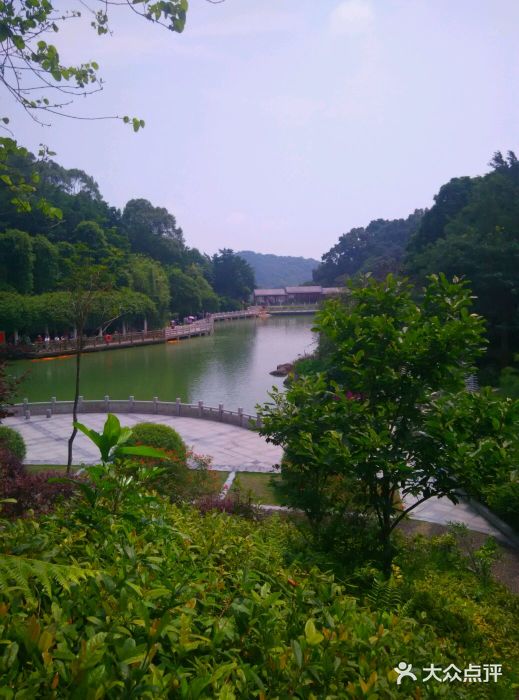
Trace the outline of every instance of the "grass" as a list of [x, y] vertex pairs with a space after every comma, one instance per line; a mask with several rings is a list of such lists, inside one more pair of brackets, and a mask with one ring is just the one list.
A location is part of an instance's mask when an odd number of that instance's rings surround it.
[[[65, 473], [67, 468], [66, 465], [42, 464], [33, 465], [29, 464], [24, 465], [28, 473], [38, 473], [42, 472], [51, 471], [61, 472]], [[72, 465], [71, 469], [74, 471], [81, 467]]]
[[271, 484], [272, 479], [278, 478], [277, 476], [269, 473], [245, 472], [240, 472], [236, 477], [232, 486], [231, 491], [237, 491], [239, 488], [246, 496], [250, 491], [253, 501], [269, 505], [282, 505], [279, 496]]

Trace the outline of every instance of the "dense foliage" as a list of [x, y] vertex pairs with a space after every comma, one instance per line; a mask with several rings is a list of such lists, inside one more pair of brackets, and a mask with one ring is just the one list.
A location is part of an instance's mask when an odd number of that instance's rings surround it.
[[[102, 313], [93, 313], [87, 321], [86, 330], [94, 333], [100, 315], [105, 320], [114, 319], [110, 330], [142, 329], [144, 319], [160, 327], [169, 318], [236, 308], [247, 302], [255, 285], [254, 274], [248, 264], [227, 248], [210, 257], [187, 245], [173, 215], [143, 199], [130, 200], [121, 212], [104, 202], [97, 185], [91, 177], [77, 169], [66, 170], [50, 159], [38, 160], [24, 149], [8, 149], [0, 143], [0, 161], [11, 175], [15, 170], [19, 178], [32, 182], [32, 200], [46, 203], [45, 207], [31, 206], [23, 207], [4, 180], [0, 181], [0, 329], [12, 334], [16, 331], [25, 335], [70, 333], [76, 324], [70, 319], [68, 294], [74, 290], [74, 275], [88, 267], [102, 268], [108, 281]], [[49, 207], [56, 216], [49, 217]]]
[[249, 263], [254, 272], [257, 286], [261, 288], [282, 288], [286, 286], [299, 286], [312, 279], [312, 271], [319, 266], [319, 261], [309, 258], [257, 253], [249, 250], [237, 252], [239, 256]]
[[26, 455], [26, 447], [25, 442], [21, 434], [17, 431], [4, 425], [0, 425], [0, 449], [5, 449], [13, 453], [19, 460], [23, 461]]
[[[490, 630], [494, 646], [490, 652], [482, 636], [468, 634], [483, 606], [470, 597], [463, 600], [467, 626], [435, 632], [435, 617], [428, 610], [419, 623], [396, 601], [373, 595], [373, 603], [361, 604], [329, 573], [287, 562], [287, 554], [305, 546], [292, 527], [271, 518], [259, 523], [221, 514], [200, 515], [195, 509], [173, 507], [145, 493], [126, 490], [118, 512], [108, 512], [102, 492], [92, 506], [81, 503], [35, 521], [4, 522], [0, 562], [1, 657], [0, 684], [10, 697], [88, 698], [231, 698], [411, 697], [413, 683], [397, 688], [393, 668], [400, 659], [411, 659], [416, 670], [430, 665], [466, 667], [471, 661], [504, 662], [505, 681], [475, 688], [465, 683], [420, 683], [421, 697], [481, 698], [512, 698], [511, 675], [517, 649], [513, 644], [517, 631], [509, 624], [515, 611], [508, 596], [501, 592], [502, 616], [510, 635], [506, 644], [500, 630]], [[445, 580], [440, 577], [425, 589], [433, 594]], [[425, 603], [417, 599], [414, 608], [425, 613]], [[442, 595], [433, 600], [437, 610]]]
[[491, 162], [492, 171], [482, 177], [455, 178], [441, 188], [435, 199], [435, 204], [425, 215], [418, 230], [410, 243], [406, 259], [406, 270], [419, 280], [434, 272], [443, 272], [448, 276], [465, 276], [469, 281], [476, 297], [475, 309], [487, 319], [490, 344], [490, 358], [497, 360], [501, 367], [512, 364], [513, 356], [519, 349], [519, 205], [519, 162], [512, 151], [506, 158], [498, 151]]
[[351, 285], [347, 299], [327, 302], [317, 318], [317, 328], [327, 344], [325, 371], [293, 379], [285, 393], [273, 390], [273, 402], [260, 409], [263, 422], [261, 433], [284, 449], [281, 477], [289, 503], [305, 511], [317, 529], [330, 516], [341, 521], [352, 509], [376, 518], [385, 570], [389, 571], [392, 554], [391, 538], [396, 526], [416, 505], [434, 497], [445, 496], [457, 503], [461, 489], [473, 493], [498, 480], [509, 478], [518, 457], [519, 402], [504, 400], [488, 391], [475, 394], [466, 391], [464, 381], [484, 347], [482, 318], [470, 313], [471, 301], [470, 292], [462, 282], [450, 283], [442, 276], [431, 277], [421, 300], [415, 301], [412, 286], [391, 276], [379, 283], [371, 278]]
[[407, 244], [419, 225], [424, 213], [421, 209], [416, 211], [406, 219], [390, 220], [378, 219], [373, 221], [366, 227], [354, 228], [340, 237], [338, 243], [322, 256], [322, 261], [313, 274], [313, 279], [319, 284], [331, 286], [344, 283], [348, 279], [358, 274], [371, 273], [378, 279], [384, 278], [387, 274], [400, 272]]

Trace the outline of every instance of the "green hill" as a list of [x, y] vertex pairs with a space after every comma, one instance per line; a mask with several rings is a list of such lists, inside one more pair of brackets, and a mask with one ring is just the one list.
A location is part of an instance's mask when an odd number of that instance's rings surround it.
[[286, 256], [280, 256], [272, 254], [263, 254], [250, 251], [241, 251], [236, 253], [247, 262], [254, 270], [257, 286], [261, 288], [272, 288], [288, 286], [293, 286], [305, 283], [312, 279], [312, 271], [320, 264], [317, 260], [300, 257]]

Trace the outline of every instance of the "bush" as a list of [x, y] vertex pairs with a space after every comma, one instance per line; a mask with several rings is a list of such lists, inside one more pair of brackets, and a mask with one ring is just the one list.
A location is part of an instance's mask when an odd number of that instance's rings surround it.
[[127, 444], [130, 445], [143, 445], [160, 449], [174, 454], [180, 464], [186, 464], [186, 456], [187, 452], [185, 443], [177, 432], [172, 428], [166, 425], [151, 423], [138, 423], [132, 429], [132, 435]]
[[201, 498], [196, 501], [196, 505], [202, 514], [206, 514], [216, 512], [238, 515], [250, 519], [258, 519], [262, 516], [259, 508], [253, 504], [251, 499], [243, 496], [241, 492], [236, 493], [228, 493], [222, 499], [218, 494], [208, 495]]
[[152, 458], [140, 458], [139, 462], [147, 466], [160, 468], [161, 473], [153, 484], [158, 491], [173, 501], [191, 500], [211, 495], [218, 491], [218, 486], [209, 470], [210, 459], [187, 450], [186, 446], [179, 434], [172, 428], [165, 425], [150, 423], [138, 423], [132, 430], [132, 435], [126, 444], [130, 445], [143, 445], [163, 450], [168, 456], [168, 460], [159, 460]]
[[[58, 502], [71, 497], [75, 490], [75, 485], [69, 481], [62, 480], [62, 474], [55, 472], [28, 473], [18, 457], [7, 450], [0, 450], [0, 499], [15, 499], [15, 503], [3, 503], [2, 508], [2, 515], [8, 517], [16, 517], [25, 516], [31, 510], [36, 515], [50, 512]], [[52, 482], [52, 478], [59, 478], [60, 482]]]
[[[111, 519], [104, 527], [86, 527], [73, 510], [42, 517], [38, 528], [29, 522], [4, 523], [0, 555], [9, 560], [12, 568], [0, 567], [1, 654], [0, 683], [7, 697], [142, 698], [229, 699], [268, 698], [376, 698], [387, 700], [415, 697], [418, 686], [406, 681], [398, 688], [394, 668], [401, 658], [412, 662], [415, 673], [432, 664], [445, 668], [451, 663], [463, 669], [470, 663], [504, 660], [497, 649], [479, 656], [458, 646], [450, 637], [440, 638], [426, 622], [413, 620], [400, 612], [379, 611], [361, 605], [329, 573], [284, 563], [293, 527], [270, 517], [259, 523], [218, 513], [202, 517], [196, 508], [173, 506], [157, 499]], [[419, 683], [420, 698], [474, 698], [474, 687], [466, 683]], [[504, 675], [500, 684], [479, 684], [477, 698], [514, 698], [513, 691], [507, 692], [511, 676]], [[40, 564], [25, 587], [18, 581], [24, 569], [15, 566], [16, 553], [23, 553], [23, 565], [35, 560]], [[89, 574], [78, 584], [78, 572], [67, 569], [74, 562]], [[45, 585], [41, 583], [51, 564], [58, 575]], [[518, 656], [512, 649], [509, 658]]]
[[21, 434], [17, 431], [8, 427], [9, 426], [0, 425], [0, 447], [8, 450], [17, 456], [22, 462], [25, 458], [26, 454], [26, 448], [24, 440]]
[[484, 499], [489, 508], [499, 516], [504, 521], [519, 532], [519, 481], [509, 481], [491, 487], [484, 492]]

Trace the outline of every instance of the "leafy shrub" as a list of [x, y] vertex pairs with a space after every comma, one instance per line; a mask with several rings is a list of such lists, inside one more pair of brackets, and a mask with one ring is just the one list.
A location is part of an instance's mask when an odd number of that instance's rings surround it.
[[186, 464], [186, 446], [179, 434], [172, 428], [168, 426], [160, 424], [143, 422], [139, 423], [132, 427], [132, 435], [126, 445], [143, 445], [158, 448], [173, 453], [177, 458], [180, 464]]
[[[401, 598], [404, 603], [401, 612], [420, 620], [424, 624], [431, 624], [438, 636], [450, 638], [475, 658], [488, 658], [489, 654], [504, 661], [510, 670], [515, 669], [515, 682], [519, 682], [519, 629], [516, 622], [519, 617], [519, 597], [509, 593], [504, 587], [489, 580], [481, 581], [481, 569], [488, 574], [488, 559], [494, 561], [495, 557], [491, 538], [486, 544], [472, 552], [460, 551], [459, 546], [460, 538], [456, 532], [437, 537], [427, 538], [421, 536], [413, 538], [404, 545], [398, 555], [402, 578]], [[480, 562], [480, 554], [485, 561]]]
[[26, 448], [24, 440], [22, 436], [19, 432], [8, 427], [9, 426], [0, 425], [0, 448], [4, 448], [15, 454], [22, 462], [26, 455]]
[[[329, 573], [284, 565], [285, 553], [293, 527], [272, 517], [259, 523], [214, 512], [201, 518], [198, 509], [174, 506], [156, 498], [120, 516], [107, 514], [105, 527], [86, 527], [75, 511], [64, 510], [42, 517], [38, 527], [26, 521], [3, 523], [0, 557], [9, 559], [22, 551], [24, 562], [48, 562], [58, 568], [44, 580], [45, 567], [27, 567], [23, 570], [0, 566], [0, 685], [7, 697], [67, 697], [223, 699], [276, 698], [354, 698], [373, 697], [388, 700], [414, 696], [415, 685], [396, 686], [394, 668], [399, 659], [409, 659], [417, 671], [432, 663], [444, 667], [453, 662], [460, 668], [490, 657], [475, 657], [448, 638], [439, 639], [429, 625], [397, 612], [380, 611], [361, 606]], [[467, 684], [424, 684], [420, 684], [420, 697], [473, 698], [475, 689]], [[494, 683], [478, 688], [478, 698], [514, 698], [502, 683], [504, 692], [497, 696]], [[89, 576], [78, 582], [79, 572], [65, 570], [73, 562]]]
[[217, 494], [207, 495], [197, 500], [196, 505], [202, 514], [206, 514], [216, 512], [231, 514], [253, 519], [258, 519], [261, 514], [260, 509], [253, 504], [250, 497], [244, 497], [241, 492], [230, 492], [222, 498]]
[[[49, 512], [59, 501], [70, 498], [75, 490], [74, 482], [62, 480], [62, 475], [57, 472], [28, 473], [24, 466], [16, 455], [6, 450], [0, 450], [0, 499], [15, 499], [14, 503], [3, 503], [2, 514], [8, 517], [18, 517], [26, 515], [29, 511], [33, 511], [36, 515]], [[58, 478], [60, 481], [51, 481]]]
[[141, 445], [160, 449], [168, 455], [168, 460], [158, 460], [154, 458], [138, 458], [138, 463], [153, 468], [158, 468], [160, 473], [153, 483], [154, 487], [162, 494], [166, 495], [171, 501], [190, 501], [217, 493], [219, 489], [218, 481], [210, 471], [210, 459], [187, 449], [180, 435], [172, 428], [165, 425], [150, 423], [138, 423], [132, 430], [132, 434], [126, 444], [130, 446]]
[[506, 481], [506, 482], [492, 486], [485, 490], [484, 495], [484, 499], [489, 508], [507, 523], [519, 532], [519, 481]]

